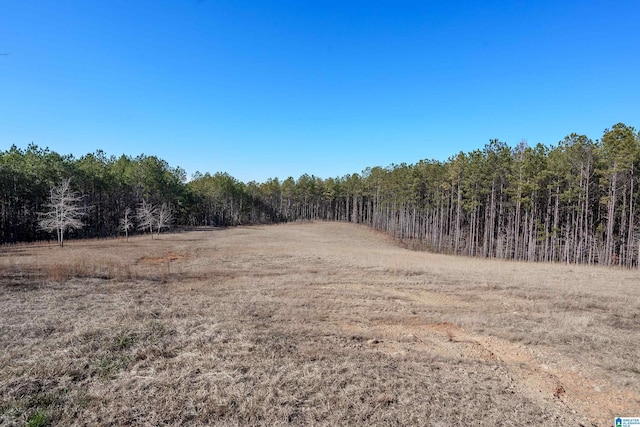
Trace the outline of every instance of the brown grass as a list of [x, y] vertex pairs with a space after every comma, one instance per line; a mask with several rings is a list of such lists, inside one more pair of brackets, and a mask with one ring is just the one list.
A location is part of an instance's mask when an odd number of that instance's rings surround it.
[[612, 425], [614, 416], [636, 416], [640, 407], [640, 368], [637, 350], [640, 339], [640, 275], [635, 271], [560, 265], [505, 262], [444, 256], [406, 250], [364, 227], [334, 223], [311, 223], [188, 232], [163, 236], [158, 240], [141, 237], [123, 240], [72, 241], [63, 249], [40, 244], [0, 247], [0, 411], [0, 425], [23, 425], [39, 416], [53, 425], [455, 425]]

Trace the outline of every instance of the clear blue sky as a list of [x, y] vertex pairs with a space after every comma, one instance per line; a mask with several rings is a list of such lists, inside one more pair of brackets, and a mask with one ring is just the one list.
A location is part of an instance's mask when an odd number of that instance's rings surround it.
[[0, 54], [0, 83], [0, 150], [15, 144], [24, 149], [30, 141], [60, 153], [78, 156], [101, 149], [112, 155], [154, 154], [191, 173], [225, 171], [243, 181], [311, 174], [325, 178], [361, 171], [368, 166], [381, 166], [430, 158], [444, 160], [458, 152], [481, 148], [493, 137], [514, 145], [523, 139], [553, 145], [573, 131], [599, 140], [604, 129], [618, 122], [640, 128], [640, 1], [348, 1], [294, 0], [290, 1], [194, 0], [149, 1], [113, 0], [0, 0]]

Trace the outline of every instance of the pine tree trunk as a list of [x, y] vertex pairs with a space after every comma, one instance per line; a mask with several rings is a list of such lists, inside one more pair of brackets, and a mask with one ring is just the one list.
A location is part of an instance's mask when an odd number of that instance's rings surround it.
[[629, 211], [627, 243], [627, 255], [626, 268], [632, 268], [634, 251], [633, 252], [634, 234], [634, 206], [633, 202], [634, 190], [634, 179], [633, 166], [631, 172], [630, 182], [629, 201]]
[[607, 266], [613, 264], [614, 244], [614, 238], [613, 234], [615, 218], [615, 208], [617, 193], [616, 189], [617, 185], [617, 175], [615, 172], [612, 176], [610, 191], [610, 198], [608, 202], [608, 209], [607, 226], [605, 247], [604, 262]]

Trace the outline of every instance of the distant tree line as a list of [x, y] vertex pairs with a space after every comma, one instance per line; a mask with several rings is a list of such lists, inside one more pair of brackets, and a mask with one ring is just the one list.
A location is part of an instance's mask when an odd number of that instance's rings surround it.
[[326, 179], [308, 175], [284, 180], [270, 179], [263, 183], [243, 183], [225, 173], [196, 173], [188, 183], [184, 172], [153, 156], [108, 157], [101, 151], [76, 159], [32, 146], [23, 151], [15, 147], [0, 153], [0, 196], [1, 242], [42, 239], [48, 235], [37, 226], [37, 214], [46, 202], [51, 186], [68, 177], [88, 208], [84, 228], [75, 232], [78, 236], [101, 237], [119, 234], [125, 208], [135, 209], [143, 203], [170, 206], [178, 224], [222, 226], [308, 220], [343, 221], [364, 224], [386, 232], [411, 247], [445, 253], [518, 260], [617, 265], [632, 268], [640, 267], [640, 136], [634, 128], [620, 123], [606, 130], [600, 140], [593, 141], [584, 135], [571, 134], [554, 146], [539, 144], [532, 147], [523, 142], [514, 147], [493, 139], [481, 149], [455, 155], [445, 161], [425, 160], [412, 165], [405, 164], [368, 168], [361, 173]]
[[117, 235], [122, 229], [122, 221], [127, 207], [134, 213], [144, 202], [158, 207], [165, 204], [178, 214], [178, 222], [185, 216], [188, 196], [185, 185], [186, 176], [182, 169], [170, 167], [167, 162], [156, 157], [143, 155], [133, 158], [128, 156], [108, 157], [100, 150], [77, 159], [69, 155], [64, 156], [52, 151], [31, 144], [25, 151], [14, 146], [0, 154], [0, 243], [48, 239], [52, 234], [42, 229], [42, 213], [50, 212], [51, 190], [68, 180], [73, 192], [78, 196], [77, 207], [83, 209], [82, 228], [78, 227], [70, 234], [76, 237], [103, 237]]

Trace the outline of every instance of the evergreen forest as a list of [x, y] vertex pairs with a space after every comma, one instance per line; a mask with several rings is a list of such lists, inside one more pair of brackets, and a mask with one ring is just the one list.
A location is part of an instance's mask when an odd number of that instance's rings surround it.
[[68, 178], [84, 209], [83, 227], [72, 231], [71, 237], [95, 238], [124, 235], [120, 225], [127, 208], [134, 211], [144, 204], [170, 205], [176, 226], [230, 226], [308, 220], [343, 221], [364, 224], [387, 233], [409, 247], [450, 254], [533, 261], [613, 265], [640, 269], [640, 134], [632, 127], [619, 123], [605, 130], [600, 140], [593, 140], [584, 135], [570, 134], [554, 146], [519, 144], [515, 148], [494, 138], [482, 148], [467, 153], [461, 152], [445, 161], [423, 160], [416, 163], [371, 167], [361, 172], [334, 178], [322, 178], [305, 174], [300, 177], [243, 183], [226, 173], [197, 173], [188, 181], [184, 170], [154, 156], [109, 156], [101, 150], [76, 158], [30, 144], [25, 150], [14, 146], [0, 153], [0, 243], [25, 242], [55, 238], [39, 226], [39, 216], [45, 208], [52, 188]]

